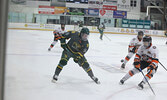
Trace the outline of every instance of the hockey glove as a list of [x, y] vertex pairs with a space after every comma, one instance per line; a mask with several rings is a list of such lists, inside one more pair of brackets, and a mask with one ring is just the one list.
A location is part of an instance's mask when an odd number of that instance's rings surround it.
[[140, 64], [136, 65], [135, 66], [134, 64], [135, 68], [139, 69], [140, 68]]
[[55, 35], [54, 33], [55, 40], [60, 40], [61, 38], [65, 38], [61, 35], [63, 34], [57, 33]]
[[135, 68], [139, 69], [140, 67], [140, 60], [139, 59], [135, 59], [133, 64], [135, 67]]
[[59, 37], [55, 37], [55, 40], [58, 40], [62, 38], [60, 35]]
[[148, 67], [147, 69], [152, 69], [150, 70], [156, 69], [156, 67], [152, 62]]
[[137, 51], [137, 50], [136, 46], [129, 52], [136, 53]]
[[132, 64], [134, 65], [140, 65], [140, 62], [137, 61]]
[[74, 62], [79, 63], [77, 62], [81, 62], [82, 56], [80, 53], [76, 53], [78, 54], [74, 54]]

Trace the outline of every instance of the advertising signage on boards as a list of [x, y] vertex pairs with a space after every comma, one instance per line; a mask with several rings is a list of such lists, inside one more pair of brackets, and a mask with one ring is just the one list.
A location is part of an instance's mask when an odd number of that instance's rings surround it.
[[67, 3], [83, 3], [88, 4], [88, 0], [66, 0]]
[[127, 17], [127, 11], [114, 11], [113, 14], [113, 18], [119, 18], [126, 19]]
[[147, 20], [141, 20], [127, 19], [123, 19], [122, 22], [122, 27], [125, 28], [132, 28], [145, 29], [150, 29], [151, 21]]
[[85, 13], [84, 11], [85, 15], [86, 16], [99, 16], [99, 9], [85, 9]]

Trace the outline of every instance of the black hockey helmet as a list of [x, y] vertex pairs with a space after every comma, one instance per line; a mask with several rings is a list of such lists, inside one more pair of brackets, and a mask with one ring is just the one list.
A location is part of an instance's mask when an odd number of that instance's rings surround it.
[[65, 26], [65, 23], [64, 22], [60, 22], [62, 23], [60, 24]]
[[138, 34], [139, 35], [137, 36], [142, 35], [143, 37], [144, 33], [143, 31], [139, 31]]
[[144, 34], [143, 31], [139, 31], [137, 35], [138, 39], [141, 41], [143, 37]]
[[151, 36], [146, 35], [146, 36], [143, 37], [143, 42], [148, 42], [152, 43], [152, 39]]
[[87, 41], [87, 40], [89, 33], [90, 33], [88, 28], [82, 28], [80, 32], [80, 36], [83, 41]]
[[64, 30], [65, 28], [65, 23], [61, 23], [61, 29]]
[[146, 35], [146, 36], [143, 37], [143, 43], [145, 48], [146, 46], [146, 48], [150, 46], [151, 46], [152, 42], [152, 40], [151, 36]]

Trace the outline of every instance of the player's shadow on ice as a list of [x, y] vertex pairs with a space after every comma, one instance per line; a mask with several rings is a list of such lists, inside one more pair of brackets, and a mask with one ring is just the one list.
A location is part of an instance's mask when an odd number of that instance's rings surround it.
[[75, 85], [73, 86], [78, 85], [85, 85], [92, 84], [96, 84], [88, 75], [87, 78], [83, 77], [82, 78], [78, 78], [70, 76], [59, 76], [59, 78], [57, 82], [57, 84], [66, 85], [73, 85], [71, 86]]

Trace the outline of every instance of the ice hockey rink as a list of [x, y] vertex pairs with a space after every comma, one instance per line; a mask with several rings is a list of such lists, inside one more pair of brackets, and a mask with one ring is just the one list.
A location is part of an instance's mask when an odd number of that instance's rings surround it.
[[[83, 69], [73, 62], [73, 59], [70, 59], [67, 65], [65, 66], [60, 74], [59, 79], [56, 83], [52, 83], [51, 80], [54, 73], [56, 67], [59, 62], [63, 50], [60, 46], [60, 43], [57, 43], [55, 47], [51, 51], [47, 51], [53, 39], [53, 35], [52, 31], [23, 30], [13, 30], [9, 29], [8, 32], [7, 42], [6, 63], [6, 70], [5, 93], [5, 100], [167, 100], [167, 73], [159, 63], [159, 66], [157, 72], [151, 80], [149, 81], [152, 87], [155, 92], [156, 96], [155, 97], [147, 84], [143, 90], [138, 90], [137, 87], [138, 83], [143, 79], [142, 73], [137, 74], [130, 79], [126, 81], [124, 85], [119, 85], [120, 80], [129, 70], [133, 68], [133, 58], [127, 63], [125, 71], [120, 69], [121, 64], [120, 60], [124, 58], [127, 54], [128, 49], [128, 45], [130, 41], [136, 35], [110, 34], [105, 34], [102, 41], [98, 38], [100, 34], [95, 33], [91, 33], [89, 39], [90, 47], [88, 51], [85, 55], [93, 71], [95, 76], [99, 78], [101, 84], [94, 83]], [[152, 37], [153, 41], [153, 45], [156, 45], [159, 50], [159, 59], [162, 64], [167, 68], [167, 46], [165, 43], [167, 39], [164, 37]], [[145, 69], [143, 72], [146, 73]], [[104, 37], [107, 36], [108, 38]]]

